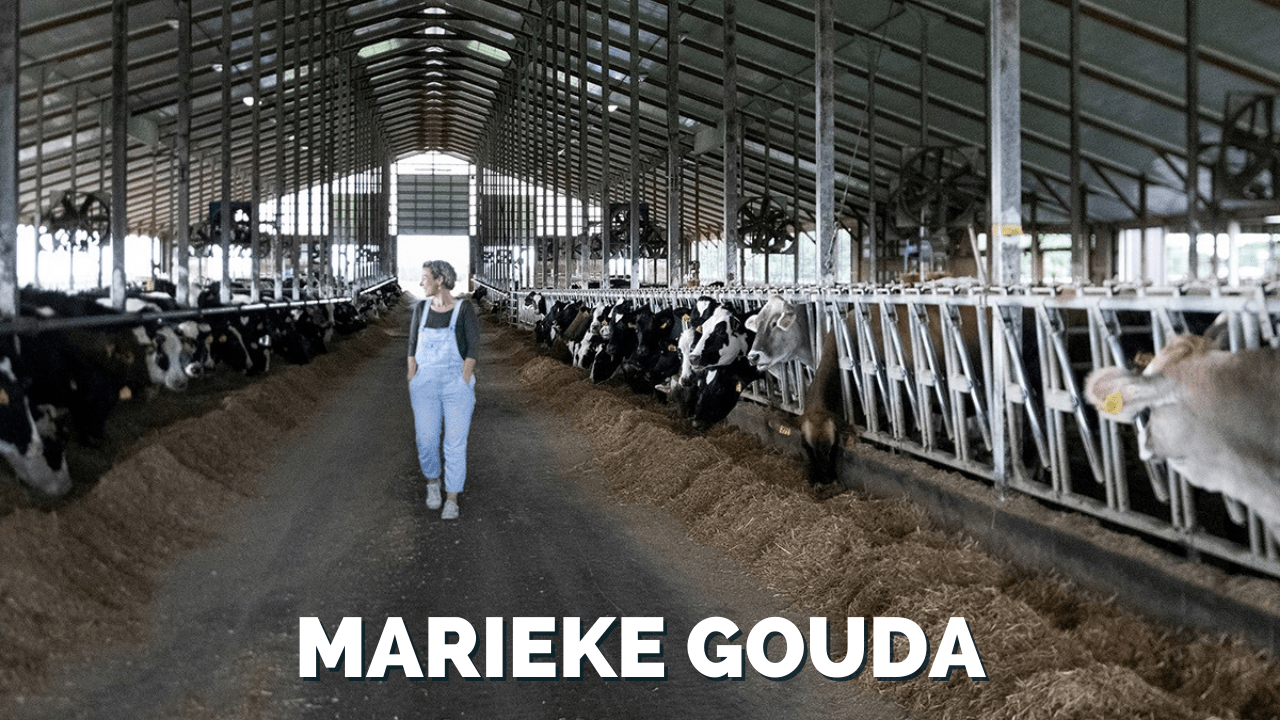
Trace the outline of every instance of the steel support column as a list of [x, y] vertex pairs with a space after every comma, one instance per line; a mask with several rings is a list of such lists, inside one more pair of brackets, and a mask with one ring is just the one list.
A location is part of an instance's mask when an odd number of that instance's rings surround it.
[[829, 287], [835, 284], [835, 246], [836, 236], [834, 187], [835, 121], [834, 78], [835, 74], [834, 51], [835, 38], [834, 25], [834, 0], [817, 0], [815, 11], [815, 142], [816, 158], [815, 199], [818, 280], [822, 286]]
[[260, 241], [259, 216], [259, 205], [261, 201], [261, 186], [260, 182], [261, 164], [260, 143], [255, 140], [260, 137], [261, 103], [261, 44], [262, 24], [260, 14], [260, 0], [253, 0], [251, 7], [251, 19], [253, 39], [253, 58], [251, 97], [253, 101], [251, 112], [251, 127], [255, 141], [252, 148], [250, 222], [251, 242], [250, 253], [251, 263], [250, 296], [252, 302], [258, 302], [261, 296], [260, 277], [258, 257]]
[[878, 165], [876, 149], [878, 139], [877, 126], [876, 84], [878, 61], [872, 62], [868, 75], [867, 114], [868, 141], [867, 148], [868, 160], [867, 205], [867, 227], [868, 281], [873, 284], [879, 283], [879, 265], [878, 258], [880, 241], [876, 219], [878, 211], [877, 189]]
[[737, 225], [737, 212], [739, 204], [741, 165], [741, 133], [737, 87], [737, 73], [736, 0], [723, 0], [723, 50], [724, 56], [723, 105], [724, 123], [723, 156], [724, 199], [723, 210], [724, 261], [726, 286], [740, 282], [735, 273], [740, 253], [740, 244]]
[[1085, 231], [1080, 138], [1081, 118], [1080, 93], [1081, 71], [1080, 40], [1080, 0], [1071, 0], [1069, 7], [1068, 99], [1069, 123], [1069, 173], [1070, 195], [1071, 270], [1073, 282], [1087, 283], [1090, 277], [1088, 236]]
[[601, 0], [601, 106], [602, 110], [601, 129], [601, 182], [600, 195], [601, 217], [601, 245], [602, 267], [601, 288], [608, 288], [610, 284], [611, 235], [610, 193], [611, 153], [610, 103], [611, 71], [610, 42], [610, 0]]
[[232, 0], [223, 0], [221, 31], [221, 139], [221, 184], [220, 235], [221, 261], [219, 298], [223, 304], [229, 304], [231, 299], [230, 274], [229, 263], [233, 213], [231, 208], [232, 190], [231, 167], [232, 163], [231, 90], [232, 59], [231, 55], [232, 25]]
[[[993, 280], [995, 284], [1007, 286], [1019, 282], [1021, 223], [1020, 60], [1020, 0], [992, 0], [989, 27], [990, 58], [989, 85], [989, 108], [991, 170], [989, 251], [993, 254]], [[1007, 351], [1002, 340], [997, 340], [993, 357], [994, 380], [990, 389], [993, 449], [993, 481], [1002, 494], [1007, 484], [1008, 461], [1007, 424], [1005, 393], [1007, 369]], [[993, 327], [1002, 321], [996, 316]]]
[[1185, 52], [1186, 143], [1187, 171], [1185, 185], [1187, 208], [1186, 212], [1188, 239], [1188, 278], [1194, 280], [1199, 277], [1198, 244], [1200, 230], [1199, 213], [1199, 89], [1198, 69], [1199, 59], [1198, 0], [1185, 0], [1186, 47]]
[[683, 285], [684, 267], [681, 237], [682, 217], [681, 205], [682, 195], [682, 155], [679, 115], [680, 79], [679, 65], [680, 59], [680, 34], [679, 27], [680, 13], [679, 0], [673, 0], [667, 4], [667, 70], [666, 85], [668, 162], [667, 185], [667, 259], [668, 285], [673, 288]]
[[[128, 9], [127, 0], [112, 0], [112, 133], [111, 232], [112, 264], [110, 298], [112, 307], [121, 311], [125, 305], [125, 237], [127, 233], [128, 127], [129, 110], [128, 105]], [[0, 283], [0, 294], [5, 291]]]
[[19, 167], [18, 144], [20, 84], [19, 21], [19, 1], [0, 3], [0, 316], [16, 317], [18, 313], [17, 244], [17, 232], [19, 220]]
[[588, 157], [589, 141], [589, 118], [587, 85], [589, 76], [587, 62], [587, 0], [579, 0], [577, 13], [578, 83], [578, 120], [579, 124], [578, 153], [579, 167], [578, 190], [580, 205], [581, 237], [580, 246], [580, 277], [584, 288], [589, 287], [591, 258], [589, 225], [590, 221], [589, 194], [590, 194]]
[[40, 237], [43, 224], [43, 183], [44, 165], [43, 146], [45, 141], [44, 110], [45, 87], [47, 72], [47, 67], [42, 64], [38, 84], [35, 174], [35, 197], [36, 201], [34, 210], [33, 277], [33, 283], [36, 288], [41, 288], [39, 268], [41, 249]]
[[[286, 142], [284, 106], [285, 98], [285, 0], [277, 0], [276, 38], [275, 119], [275, 152], [276, 236], [272, 249], [272, 264], [274, 299], [278, 301], [283, 299], [283, 282], [282, 249], [284, 241], [284, 196], [286, 191], [285, 172], [285, 146]], [[190, 0], [178, 0], [189, 4]]]
[[991, 155], [990, 219], [991, 225], [989, 248], [995, 253], [994, 280], [997, 284], [1009, 285], [1018, 283], [1020, 270], [1021, 194], [1020, 31], [1020, 0], [992, 0], [991, 17], [990, 125], [989, 151]]
[[639, 5], [638, 0], [630, 0], [628, 53], [629, 57], [629, 71], [630, 197], [629, 228], [631, 289], [639, 288], [641, 271], [639, 254], [640, 216], [640, 167], [639, 126], [640, 82]]

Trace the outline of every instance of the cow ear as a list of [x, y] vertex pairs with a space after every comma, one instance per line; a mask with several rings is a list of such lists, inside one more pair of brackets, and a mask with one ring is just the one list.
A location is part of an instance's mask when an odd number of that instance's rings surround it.
[[1173, 379], [1162, 377], [1146, 377], [1133, 374], [1120, 367], [1108, 367], [1091, 372], [1086, 379], [1084, 391], [1085, 399], [1102, 411], [1107, 419], [1125, 422], [1131, 421], [1133, 416], [1145, 409], [1170, 403], [1174, 400], [1175, 385]]
[[796, 316], [794, 311], [784, 311], [779, 317], [776, 323], [778, 328], [785, 331], [790, 329], [794, 323]]
[[758, 333], [758, 319], [761, 313], [757, 313], [748, 317], [745, 322], [745, 328], [754, 333]]

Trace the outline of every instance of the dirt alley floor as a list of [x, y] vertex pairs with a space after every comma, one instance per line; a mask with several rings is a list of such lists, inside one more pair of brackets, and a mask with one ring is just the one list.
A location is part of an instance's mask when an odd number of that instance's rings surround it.
[[[738, 561], [688, 539], [682, 523], [652, 505], [622, 501], [608, 494], [588, 441], [557, 416], [526, 398], [508, 348], [496, 347], [487, 331], [477, 374], [478, 401], [469, 450], [470, 475], [458, 522], [446, 523], [424, 508], [404, 379], [404, 335], [395, 319], [371, 330], [393, 336], [349, 375], [335, 381], [310, 415], [281, 436], [251, 497], [231, 501], [213, 538], [166, 566], [143, 620], [126, 629], [131, 638], [60, 662], [43, 686], [0, 700], [0, 714], [22, 720], [88, 718], [242, 719], [261, 718], [906, 718], [900, 707], [849, 684], [825, 680], [809, 666], [788, 681], [771, 681], [750, 671], [743, 681], [719, 682], [704, 678], [689, 665], [685, 650], [686, 634], [699, 619], [721, 614], [745, 630], [771, 614], [787, 616], [808, 632], [785, 598], [744, 573]], [[661, 616], [666, 681], [603, 681], [587, 666], [584, 681], [463, 681], [409, 681], [397, 669], [385, 680], [352, 681], [324, 670], [316, 682], [298, 679], [298, 617], [319, 616], [331, 634], [343, 616], [364, 617], [365, 660], [371, 657], [385, 618], [399, 616], [421, 646], [430, 616], [467, 618], [483, 637], [485, 617], [543, 616], [583, 618], [584, 626], [603, 616]], [[600, 645], [615, 670], [619, 667], [617, 630]], [[473, 658], [483, 672], [483, 648]]]

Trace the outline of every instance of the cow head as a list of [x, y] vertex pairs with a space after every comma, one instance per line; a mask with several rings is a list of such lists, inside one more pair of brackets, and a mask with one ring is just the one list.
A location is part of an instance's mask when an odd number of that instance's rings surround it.
[[179, 392], [186, 389], [188, 377], [185, 367], [192, 361], [189, 353], [184, 357], [182, 339], [172, 327], [166, 326], [134, 327], [134, 334], [145, 355], [148, 375], [152, 384], [164, 387], [172, 391]]
[[746, 329], [740, 319], [728, 308], [723, 306], [716, 309], [702, 327], [701, 337], [690, 352], [690, 361], [694, 369], [727, 365], [748, 351], [749, 344]]
[[795, 359], [808, 366], [814, 366], [808, 318], [803, 309], [777, 296], [772, 296], [759, 312], [746, 320], [745, 327], [756, 335], [746, 359], [758, 368], [767, 369]]

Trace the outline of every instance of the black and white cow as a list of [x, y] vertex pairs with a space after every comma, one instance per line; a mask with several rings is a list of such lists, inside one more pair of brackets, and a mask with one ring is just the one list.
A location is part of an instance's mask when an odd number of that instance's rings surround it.
[[[155, 320], [137, 324], [124, 323], [102, 330], [84, 329], [70, 332], [73, 350], [107, 369], [135, 393], [142, 393], [150, 385], [175, 391], [186, 389], [188, 377], [184, 369], [191, 360], [189, 351], [173, 327]], [[20, 293], [21, 312], [25, 315], [45, 318], [60, 317], [112, 316], [120, 313], [109, 307], [109, 300], [92, 294], [68, 295], [54, 291], [25, 288]], [[169, 307], [159, 296], [154, 298], [126, 297], [126, 313], [160, 312]]]
[[1085, 396], [1105, 417], [1128, 422], [1141, 413], [1147, 413], [1145, 429], [1138, 440], [1142, 459], [1163, 458], [1193, 486], [1222, 494], [1232, 519], [1240, 525], [1246, 519], [1241, 503], [1253, 509], [1276, 537], [1280, 539], [1280, 434], [1275, 431], [1280, 425], [1280, 351], [1268, 348], [1230, 353], [1213, 347], [1210, 340], [1196, 335], [1179, 335], [1163, 348], [1139, 375], [1117, 366], [1094, 370], [1086, 379]]
[[637, 346], [634, 352], [622, 362], [622, 372], [633, 391], [642, 394], [652, 394], [658, 386], [679, 371], [681, 359], [677, 343], [683, 328], [681, 318], [690, 312], [683, 308], [665, 308], [655, 312], [648, 310], [637, 315], [635, 320], [637, 337]]
[[674, 401], [682, 415], [689, 418], [694, 429], [702, 431], [725, 419], [738, 403], [744, 390], [764, 374], [750, 364], [741, 354], [728, 364], [710, 367], [696, 372], [690, 385], [681, 387], [686, 392], [676, 392]]
[[591, 365], [589, 376], [593, 382], [600, 383], [611, 379], [620, 368], [623, 361], [633, 353], [637, 345], [637, 336], [635, 324], [636, 311], [630, 300], [625, 300], [614, 305], [607, 317], [607, 322], [601, 327], [601, 334], [604, 339], [604, 344], [598, 351]]
[[582, 339], [573, 350], [573, 366], [589, 370], [594, 362], [595, 357], [605, 344], [604, 330], [608, 323], [609, 316], [613, 308], [612, 304], [599, 304], [591, 309], [591, 318], [587, 330]]
[[746, 355], [752, 344], [751, 330], [745, 325], [745, 319], [727, 306], [721, 305], [704, 321], [699, 339], [690, 351], [689, 362], [694, 371], [728, 365], [739, 357]]
[[523, 299], [518, 309], [517, 314], [518, 319], [521, 323], [535, 326], [546, 315], [547, 309], [545, 297], [540, 293], [536, 291], [530, 291]]
[[12, 338], [6, 338], [7, 348], [0, 357], [0, 456], [10, 465], [19, 481], [41, 494], [53, 497], [64, 495], [71, 489], [72, 483], [61, 443], [51, 432], [41, 433], [30, 404], [26, 388], [27, 379], [18, 376], [13, 358], [17, 356], [17, 342]]
[[681, 328], [676, 345], [680, 360], [680, 369], [677, 376], [669, 380], [665, 388], [658, 388], [659, 394], [669, 394], [677, 383], [690, 384], [694, 376], [693, 356], [694, 350], [701, 339], [704, 327], [712, 315], [720, 306], [719, 302], [708, 296], [700, 296], [686, 314], [680, 316]]
[[659, 389], [676, 408], [679, 414], [690, 419], [696, 429], [703, 430], [725, 418], [737, 403], [744, 389], [761, 376], [744, 360], [753, 338], [740, 314], [704, 296], [696, 305], [696, 315], [691, 317], [680, 337], [678, 346], [682, 364], [679, 378], [669, 381], [666, 387]]

